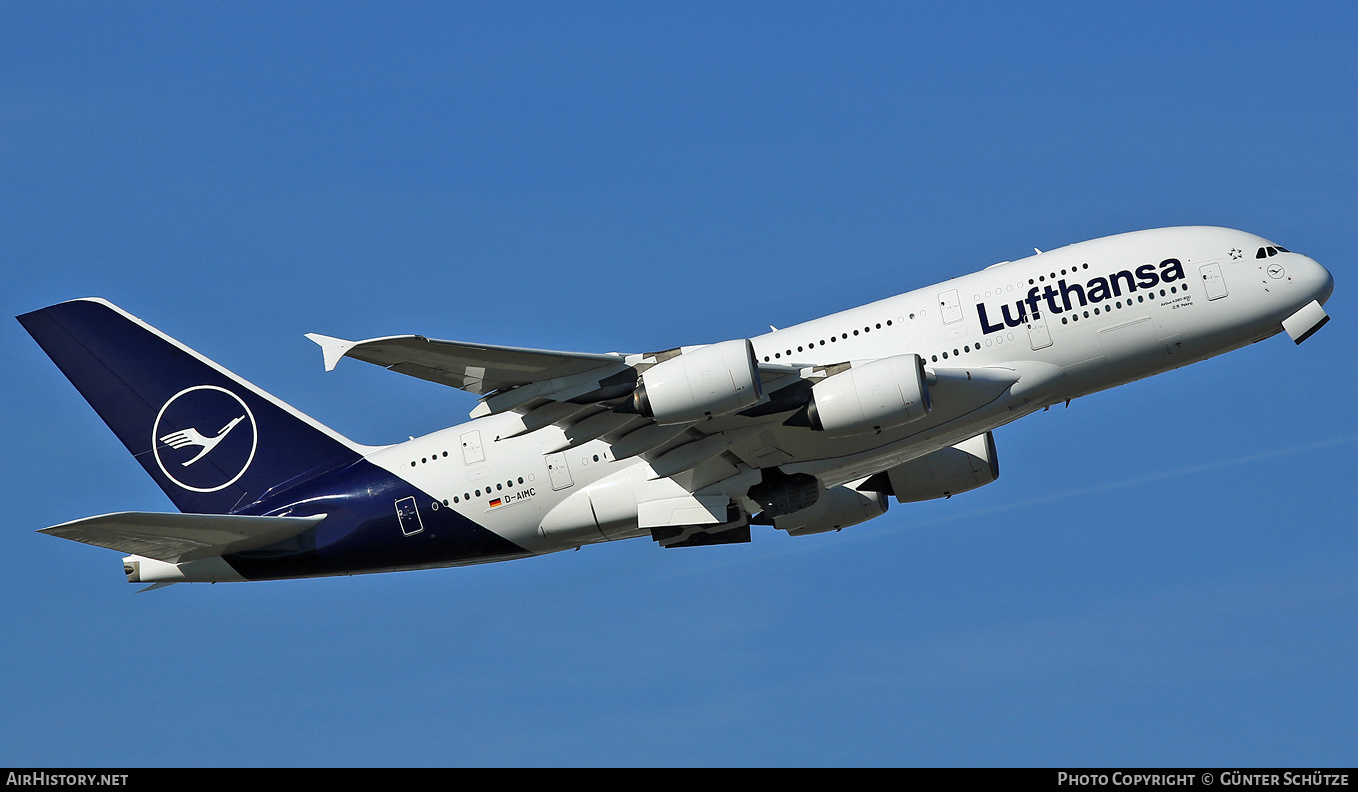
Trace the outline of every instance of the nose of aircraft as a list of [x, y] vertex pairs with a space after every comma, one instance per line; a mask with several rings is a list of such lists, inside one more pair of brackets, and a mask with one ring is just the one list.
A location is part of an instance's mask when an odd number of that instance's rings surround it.
[[1296, 255], [1296, 261], [1287, 263], [1286, 271], [1296, 289], [1284, 289], [1293, 294], [1288, 300], [1295, 308], [1295, 312], [1281, 321], [1283, 328], [1297, 344], [1302, 343], [1328, 322], [1329, 317], [1321, 306], [1331, 296], [1334, 286], [1333, 277], [1329, 271], [1309, 257]]
[[1307, 294], [1306, 301], [1313, 299], [1324, 304], [1332, 294], [1334, 289], [1334, 280], [1332, 275], [1327, 269], [1311, 258], [1304, 256], [1299, 256], [1300, 262], [1293, 269], [1303, 290]]

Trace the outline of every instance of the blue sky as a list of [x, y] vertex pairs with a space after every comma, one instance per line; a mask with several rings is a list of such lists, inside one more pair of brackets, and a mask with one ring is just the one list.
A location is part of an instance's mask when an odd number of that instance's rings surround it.
[[0, 668], [0, 766], [498, 765], [1352, 765], [1358, 730], [1358, 570], [1353, 242], [1358, 192], [1358, 12], [1352, 4], [251, 3], [9, 3], [0, 8], [0, 305], [11, 316], [73, 297], [102, 295], [361, 443], [391, 443], [463, 420], [470, 396], [352, 362], [327, 375], [306, 331], [357, 339], [396, 333], [582, 351], [636, 351], [744, 337], [1083, 239], [1159, 225], [1216, 224], [1250, 230], [1321, 261], [1336, 275], [1331, 324], [1299, 348], [1284, 337], [1023, 420], [997, 431], [1001, 480], [948, 501], [908, 506], [839, 533], [793, 539], [766, 528], [744, 546], [665, 551], [639, 539], [531, 560], [463, 569], [264, 584], [183, 585], [139, 595], [122, 578], [118, 554], [38, 535], [35, 529], [93, 514], [172, 507], [15, 321], [0, 329], [9, 382], [0, 393], [6, 454]]

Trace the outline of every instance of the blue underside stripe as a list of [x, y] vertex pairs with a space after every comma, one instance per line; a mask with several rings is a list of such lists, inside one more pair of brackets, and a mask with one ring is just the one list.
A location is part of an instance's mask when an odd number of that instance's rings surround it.
[[[527, 556], [531, 553], [446, 506], [432, 507], [437, 500], [405, 480], [363, 459], [352, 465], [273, 496], [250, 509], [249, 514], [327, 514], [326, 519], [302, 535], [270, 547], [224, 556], [225, 560], [244, 577], [250, 580], [359, 573], [406, 567], [469, 564]], [[406, 509], [405, 526], [398, 514], [398, 502]]]

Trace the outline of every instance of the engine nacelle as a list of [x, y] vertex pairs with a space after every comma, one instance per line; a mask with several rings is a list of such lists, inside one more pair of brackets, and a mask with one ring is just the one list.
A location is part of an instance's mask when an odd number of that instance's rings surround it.
[[883, 431], [924, 417], [931, 408], [922, 359], [913, 353], [874, 360], [834, 375], [816, 384], [807, 408], [807, 419], [813, 429], [835, 434], [850, 434]]
[[697, 421], [738, 411], [754, 404], [762, 398], [762, 385], [752, 345], [748, 339], [737, 339], [704, 346], [660, 362], [643, 372], [634, 396], [634, 405], [639, 413], [661, 424], [676, 424]]
[[[915, 502], [946, 497], [971, 490], [995, 481], [999, 474], [998, 460], [992, 433], [988, 432], [951, 447], [937, 451], [890, 469], [885, 474], [888, 486], [884, 488], [900, 502]], [[869, 482], [880, 477], [874, 476]]]
[[789, 514], [772, 518], [774, 527], [793, 536], [807, 535], [835, 530], [860, 523], [885, 513], [889, 505], [887, 498], [880, 492], [862, 492], [846, 486], [836, 486], [821, 493], [814, 505]]

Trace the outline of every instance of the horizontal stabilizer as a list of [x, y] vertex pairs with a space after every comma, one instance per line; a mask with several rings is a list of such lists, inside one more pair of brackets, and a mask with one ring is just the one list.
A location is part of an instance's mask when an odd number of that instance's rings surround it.
[[263, 547], [294, 536], [319, 523], [326, 516], [290, 517], [124, 512], [81, 519], [43, 529], [38, 532], [171, 563], [178, 563]]

